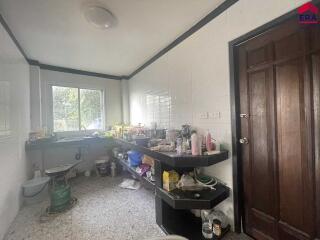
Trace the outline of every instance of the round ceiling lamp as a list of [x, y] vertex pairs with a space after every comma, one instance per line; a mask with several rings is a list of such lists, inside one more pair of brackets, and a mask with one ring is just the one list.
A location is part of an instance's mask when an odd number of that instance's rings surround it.
[[103, 29], [107, 29], [114, 26], [116, 22], [116, 20], [113, 14], [107, 9], [103, 7], [94, 5], [89, 5], [84, 8], [84, 15], [86, 19], [89, 23], [97, 28]]

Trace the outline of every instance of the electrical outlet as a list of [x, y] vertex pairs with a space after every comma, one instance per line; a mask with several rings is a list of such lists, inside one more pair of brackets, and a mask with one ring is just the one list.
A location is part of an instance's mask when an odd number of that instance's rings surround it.
[[208, 119], [208, 112], [202, 112], [204, 113], [200, 113], [199, 116], [200, 119]]
[[208, 114], [210, 119], [220, 119], [221, 117], [221, 112], [217, 111], [218, 112], [212, 112]]

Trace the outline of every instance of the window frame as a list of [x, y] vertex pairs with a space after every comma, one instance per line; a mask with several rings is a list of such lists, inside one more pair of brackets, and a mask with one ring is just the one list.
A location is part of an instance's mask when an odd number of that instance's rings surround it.
[[[48, 121], [51, 129], [53, 133], [61, 135], [82, 135], [95, 132], [96, 131], [105, 131], [106, 127], [106, 92], [104, 88], [86, 86], [71, 84], [66, 83], [66, 84], [55, 83], [53, 84], [48, 84], [49, 90], [49, 97], [50, 101], [49, 108], [49, 116], [47, 116]], [[79, 126], [79, 130], [67, 131], [55, 131], [54, 126], [53, 105], [53, 87], [57, 87], [76, 88], [78, 91], [78, 106]], [[101, 92], [101, 96], [100, 100], [102, 105], [101, 112], [102, 124], [102, 128], [100, 129], [83, 129], [81, 125], [81, 118], [80, 95], [80, 91], [81, 89], [88, 90], [94, 90], [99, 91]]]

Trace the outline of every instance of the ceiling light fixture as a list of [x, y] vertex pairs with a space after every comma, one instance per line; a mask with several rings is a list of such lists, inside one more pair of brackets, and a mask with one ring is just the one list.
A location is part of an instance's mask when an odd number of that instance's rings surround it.
[[87, 21], [94, 26], [101, 29], [106, 29], [114, 26], [116, 22], [116, 20], [113, 14], [107, 9], [103, 7], [94, 5], [88, 5], [90, 6], [86, 6], [83, 10], [84, 15]]

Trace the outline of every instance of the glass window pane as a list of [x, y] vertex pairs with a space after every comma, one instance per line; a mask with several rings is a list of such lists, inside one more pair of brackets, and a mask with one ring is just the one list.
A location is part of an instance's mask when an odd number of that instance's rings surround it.
[[102, 116], [102, 111], [103, 107], [102, 102], [102, 91], [98, 90], [80, 89], [80, 107], [81, 123], [81, 127], [87, 129], [103, 129]]
[[78, 89], [76, 88], [54, 86], [52, 87], [53, 101], [53, 113], [54, 127], [54, 131], [58, 132], [65, 131], [78, 131], [79, 129], [78, 96]]

